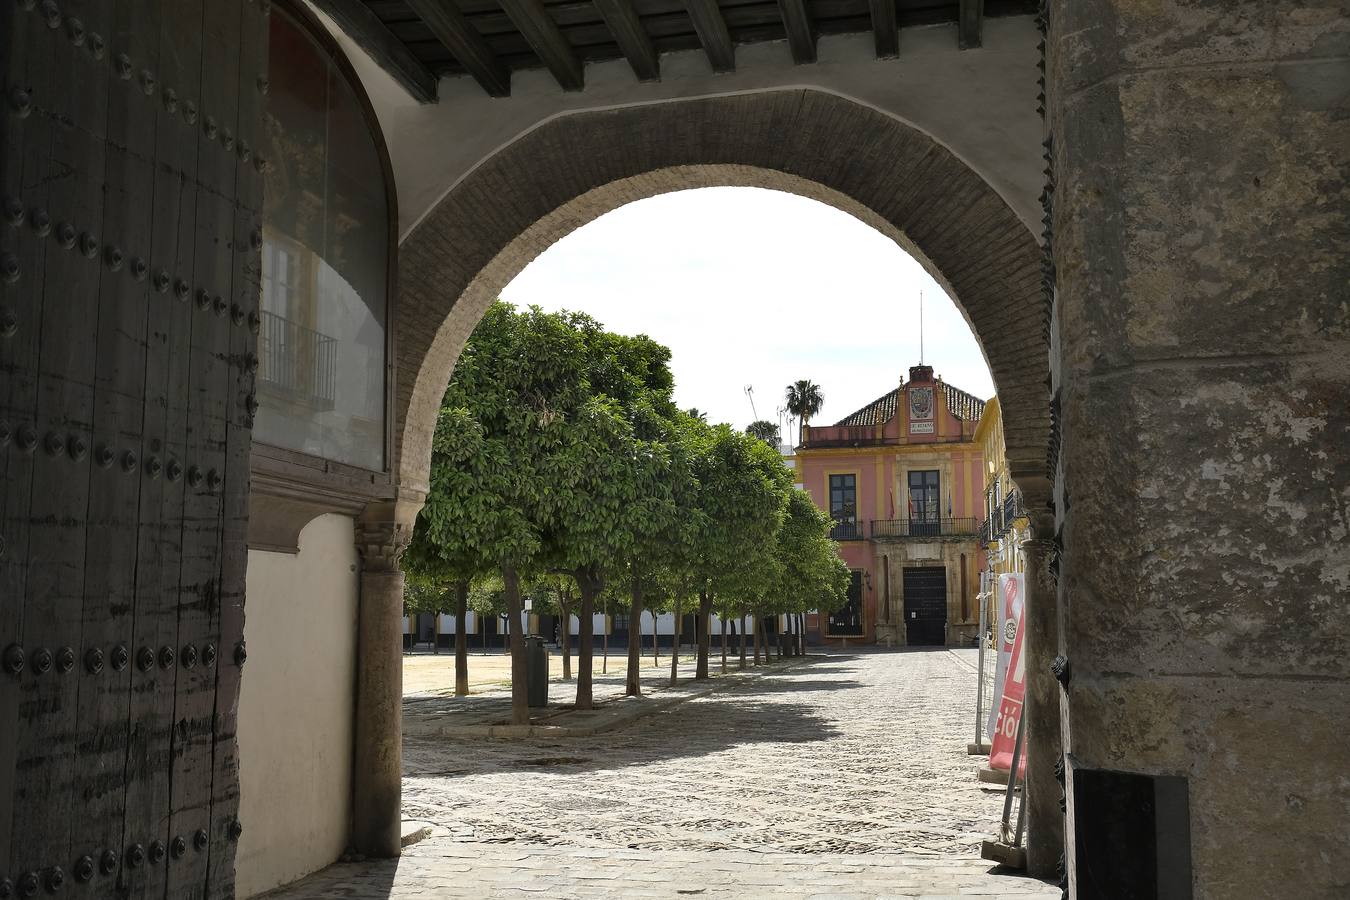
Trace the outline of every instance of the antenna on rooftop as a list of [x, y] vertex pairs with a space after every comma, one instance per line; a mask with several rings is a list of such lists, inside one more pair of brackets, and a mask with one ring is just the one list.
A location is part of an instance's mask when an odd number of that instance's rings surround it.
[[924, 365], [924, 331], [923, 308], [923, 291], [920, 290], [919, 302], [920, 348], [920, 365]]
[[758, 417], [753, 400], [753, 385], [744, 385], [744, 391], [750, 403], [752, 410], [753, 421], [758, 421]]

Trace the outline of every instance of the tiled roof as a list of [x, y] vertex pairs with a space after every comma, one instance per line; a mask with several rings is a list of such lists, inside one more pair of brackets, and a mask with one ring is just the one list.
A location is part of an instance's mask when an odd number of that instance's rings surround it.
[[[834, 424], [838, 426], [871, 426], [883, 424], [895, 417], [900, 390], [895, 388]], [[971, 394], [947, 384], [942, 383], [942, 391], [949, 412], [958, 419], [969, 421], [979, 421], [986, 402]]]
[[879, 425], [889, 421], [893, 418], [896, 412], [899, 389], [894, 389], [834, 424], [838, 426], [864, 426]]
[[948, 410], [956, 418], [969, 421], [978, 421], [984, 409], [985, 401], [957, 388], [944, 383], [942, 386]]

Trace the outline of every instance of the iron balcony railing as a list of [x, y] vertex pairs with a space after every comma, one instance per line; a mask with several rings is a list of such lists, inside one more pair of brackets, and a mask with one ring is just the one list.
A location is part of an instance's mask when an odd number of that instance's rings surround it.
[[836, 520], [831, 528], [830, 537], [836, 541], [849, 541], [865, 539], [863, 523], [853, 520]]
[[980, 523], [978, 533], [981, 544], [986, 546], [996, 540], [1000, 539], [1010, 531], [1016, 519], [1026, 517], [1026, 511], [1020, 491], [1014, 491], [1005, 496], [1003, 502], [993, 508], [989, 517]]
[[976, 537], [979, 533], [976, 518], [903, 519], [875, 520], [871, 521], [871, 538]]
[[335, 398], [337, 340], [270, 312], [262, 311], [258, 343], [260, 388], [284, 399], [321, 411], [334, 410]]

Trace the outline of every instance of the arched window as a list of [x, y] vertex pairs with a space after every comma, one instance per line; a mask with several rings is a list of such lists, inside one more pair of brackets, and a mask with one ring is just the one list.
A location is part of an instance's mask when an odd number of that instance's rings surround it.
[[265, 154], [270, 163], [265, 184], [258, 388], [259, 408], [254, 427], [254, 443], [377, 472], [388, 470], [388, 322], [394, 214], [385, 149], [365, 95], [325, 34], [321, 39], [306, 15], [277, 4], [270, 15], [269, 80], [265, 121]]

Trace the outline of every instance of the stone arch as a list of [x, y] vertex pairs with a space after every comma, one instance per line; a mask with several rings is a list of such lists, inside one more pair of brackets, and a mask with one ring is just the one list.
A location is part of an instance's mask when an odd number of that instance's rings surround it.
[[519, 271], [550, 245], [582, 225], [626, 203], [667, 192], [702, 186], [759, 186], [811, 197], [854, 215], [896, 240], [935, 276], [962, 310], [982, 346], [1003, 406], [1008, 460], [1032, 510], [1045, 509], [1050, 496], [1045, 459], [1050, 432], [1048, 357], [1038, 242], [990, 184], [947, 149], [916, 128], [847, 98], [806, 88], [687, 100], [574, 114], [551, 120], [498, 151], [451, 189], [401, 245], [397, 319], [396, 472], [404, 496], [414, 500], [425, 490], [436, 410], [462, 347], [488, 305]]

